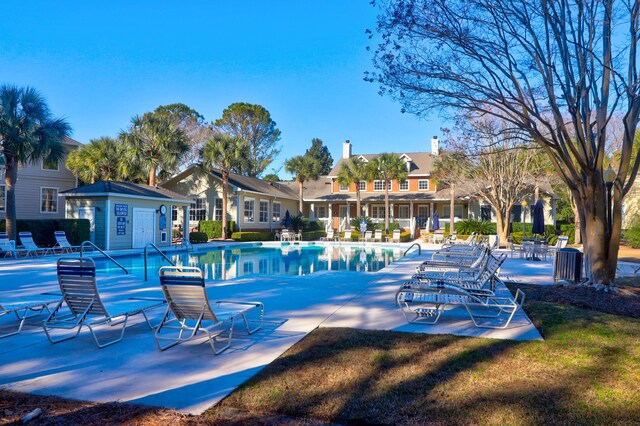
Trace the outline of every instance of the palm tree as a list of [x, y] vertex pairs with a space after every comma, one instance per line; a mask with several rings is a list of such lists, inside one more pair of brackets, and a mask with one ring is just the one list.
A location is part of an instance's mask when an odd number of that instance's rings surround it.
[[286, 172], [295, 174], [295, 179], [298, 183], [299, 187], [299, 210], [301, 214], [303, 210], [303, 186], [305, 181], [310, 180], [317, 180], [320, 176], [322, 165], [311, 155], [298, 155], [285, 161], [285, 168]]
[[76, 177], [85, 182], [94, 183], [101, 180], [120, 180], [125, 178], [123, 167], [124, 147], [122, 143], [115, 139], [110, 137], [102, 137], [98, 139], [92, 139], [88, 145], [84, 145], [69, 154], [67, 159], [66, 166]]
[[370, 172], [373, 178], [384, 181], [385, 189], [385, 232], [388, 232], [389, 226], [389, 187], [394, 179], [402, 183], [407, 178], [408, 172], [406, 164], [397, 154], [391, 153], [383, 153], [370, 162]]
[[366, 162], [359, 157], [350, 157], [349, 160], [343, 163], [338, 173], [337, 178], [339, 184], [347, 186], [354, 183], [356, 187], [357, 215], [361, 216], [360, 182], [366, 182], [370, 174]]
[[171, 170], [176, 168], [185, 154], [190, 150], [185, 133], [170, 120], [165, 117], [151, 113], [146, 113], [142, 117], [138, 116], [133, 117], [129, 131], [121, 133], [121, 137], [127, 144], [129, 157], [140, 164], [144, 170], [148, 170], [148, 182], [149, 186], [155, 186], [158, 169]]
[[222, 180], [222, 239], [226, 238], [227, 232], [227, 205], [229, 174], [232, 169], [240, 166], [248, 157], [248, 146], [241, 140], [228, 134], [218, 132], [214, 132], [205, 141], [201, 154], [204, 167], [208, 168], [217, 167], [221, 170]]
[[19, 87], [12, 85], [1, 85], [0, 90], [0, 153], [4, 158], [5, 163], [6, 205], [6, 230], [12, 240], [16, 238], [16, 219], [15, 186], [17, 178], [19, 164], [23, 164], [28, 162], [35, 163], [41, 160], [52, 161], [58, 161], [62, 159], [66, 152], [62, 141], [71, 134], [71, 128], [65, 119], [53, 116], [44, 98], [36, 89], [29, 87]]

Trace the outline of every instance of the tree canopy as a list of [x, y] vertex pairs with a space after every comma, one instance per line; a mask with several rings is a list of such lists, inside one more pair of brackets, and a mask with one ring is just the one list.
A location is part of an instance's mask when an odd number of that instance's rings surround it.
[[[529, 138], [541, 147], [574, 196], [581, 225], [591, 282], [609, 284], [614, 280], [620, 237], [622, 199], [634, 182], [640, 163], [637, 156], [633, 163], [633, 141], [640, 114], [640, 72], [637, 67], [638, 42], [640, 35], [640, 1], [612, 0], [587, 2], [576, 0], [550, 0], [541, 2], [526, 0], [384, 0], [377, 3], [380, 9], [376, 31], [378, 43], [373, 54], [377, 72], [368, 74], [366, 79], [379, 83], [382, 91], [400, 102], [404, 111], [423, 116], [433, 111], [464, 118], [492, 115], [527, 133]], [[606, 227], [607, 205], [604, 171], [609, 128], [617, 116], [623, 123], [621, 158], [614, 184], [611, 232]]]
[[30, 87], [21, 87], [6, 84], [0, 86], [0, 155], [4, 158], [6, 194], [6, 229], [10, 239], [16, 239], [16, 198], [15, 187], [18, 177], [18, 171], [20, 164], [29, 163], [35, 164], [41, 160], [52, 161], [60, 161], [64, 156], [66, 152], [63, 142], [71, 133], [71, 127], [64, 118], [54, 117], [43, 95], [35, 89]]
[[313, 138], [311, 142], [311, 147], [306, 150], [305, 155], [312, 155], [321, 166], [320, 175], [328, 175], [331, 170], [333, 166], [333, 159], [329, 151], [328, 147], [324, 144], [322, 140], [318, 138]]
[[320, 177], [321, 165], [316, 158], [311, 155], [297, 155], [285, 161], [285, 170], [289, 173], [293, 173], [299, 186], [299, 210], [302, 214], [303, 208], [303, 200], [304, 182], [310, 180], [316, 180]]
[[[158, 117], [169, 121], [177, 128], [183, 131], [186, 137], [187, 144], [189, 145], [189, 150], [182, 158], [180, 163], [177, 167], [184, 167], [196, 163], [199, 159], [199, 155], [204, 141], [209, 136], [208, 131], [208, 127], [205, 123], [204, 117], [197, 111], [182, 103], [175, 103], [171, 104], [158, 106], [153, 112]], [[171, 170], [173, 172], [178, 170]]]
[[374, 158], [369, 164], [370, 176], [373, 179], [381, 180], [385, 181], [385, 231], [388, 232], [389, 226], [389, 191], [391, 183], [394, 180], [401, 182], [405, 181], [408, 175], [406, 163], [396, 153], [384, 153]]
[[246, 162], [234, 168], [234, 172], [254, 177], [260, 176], [279, 154], [281, 149], [277, 144], [280, 139], [281, 132], [276, 126], [276, 122], [272, 120], [269, 111], [260, 105], [239, 102], [232, 104], [223, 111], [222, 118], [215, 121], [214, 126], [221, 132], [238, 138], [246, 143], [249, 147], [249, 155]]

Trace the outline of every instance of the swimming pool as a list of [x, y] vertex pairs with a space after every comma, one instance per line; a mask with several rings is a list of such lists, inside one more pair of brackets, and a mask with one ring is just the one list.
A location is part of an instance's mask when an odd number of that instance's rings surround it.
[[[179, 266], [196, 266], [202, 268], [207, 280], [227, 280], [253, 274], [286, 275], [306, 275], [321, 271], [343, 271], [376, 272], [403, 256], [403, 249], [386, 247], [298, 245], [284, 245], [280, 247], [245, 247], [205, 252], [179, 253], [167, 255]], [[116, 258], [132, 275], [142, 279], [144, 275], [144, 265], [142, 255]], [[148, 271], [149, 277], [157, 276], [160, 267], [169, 263], [159, 255], [150, 255], [148, 259]], [[120, 269], [106, 259], [96, 258], [96, 264], [99, 273], [114, 274], [120, 273]]]

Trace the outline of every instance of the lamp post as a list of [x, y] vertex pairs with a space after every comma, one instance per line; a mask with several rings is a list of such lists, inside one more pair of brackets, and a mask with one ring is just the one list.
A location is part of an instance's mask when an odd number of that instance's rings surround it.
[[521, 204], [522, 208], [523, 207], [524, 212], [524, 216], [523, 237], [523, 241], [525, 236], [526, 238], [526, 208], [528, 204], [526, 200], [523, 200]]
[[607, 235], [606, 241], [606, 251], [608, 257], [609, 246], [609, 242], [611, 238], [612, 230], [612, 198], [611, 200], [612, 187], [617, 175], [610, 164], [607, 169], [604, 171], [603, 176], [607, 191], [606, 218], [606, 223], [607, 227], [606, 231]]

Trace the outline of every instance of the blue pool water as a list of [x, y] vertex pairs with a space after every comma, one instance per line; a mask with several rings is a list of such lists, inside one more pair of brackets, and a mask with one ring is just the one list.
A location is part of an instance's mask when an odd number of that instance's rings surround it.
[[[202, 268], [207, 280], [227, 280], [253, 274], [288, 275], [305, 275], [321, 271], [343, 271], [376, 272], [404, 255], [400, 248], [329, 246], [315, 246], [285, 245], [281, 247], [248, 247], [197, 253], [181, 253], [168, 255], [178, 266], [196, 266]], [[133, 275], [142, 279], [144, 275], [143, 256], [116, 258]], [[170, 265], [159, 255], [150, 255], [148, 259], [148, 271], [149, 277], [157, 276], [159, 267]], [[120, 269], [105, 259], [95, 259], [99, 273], [114, 274], [121, 273]]]

